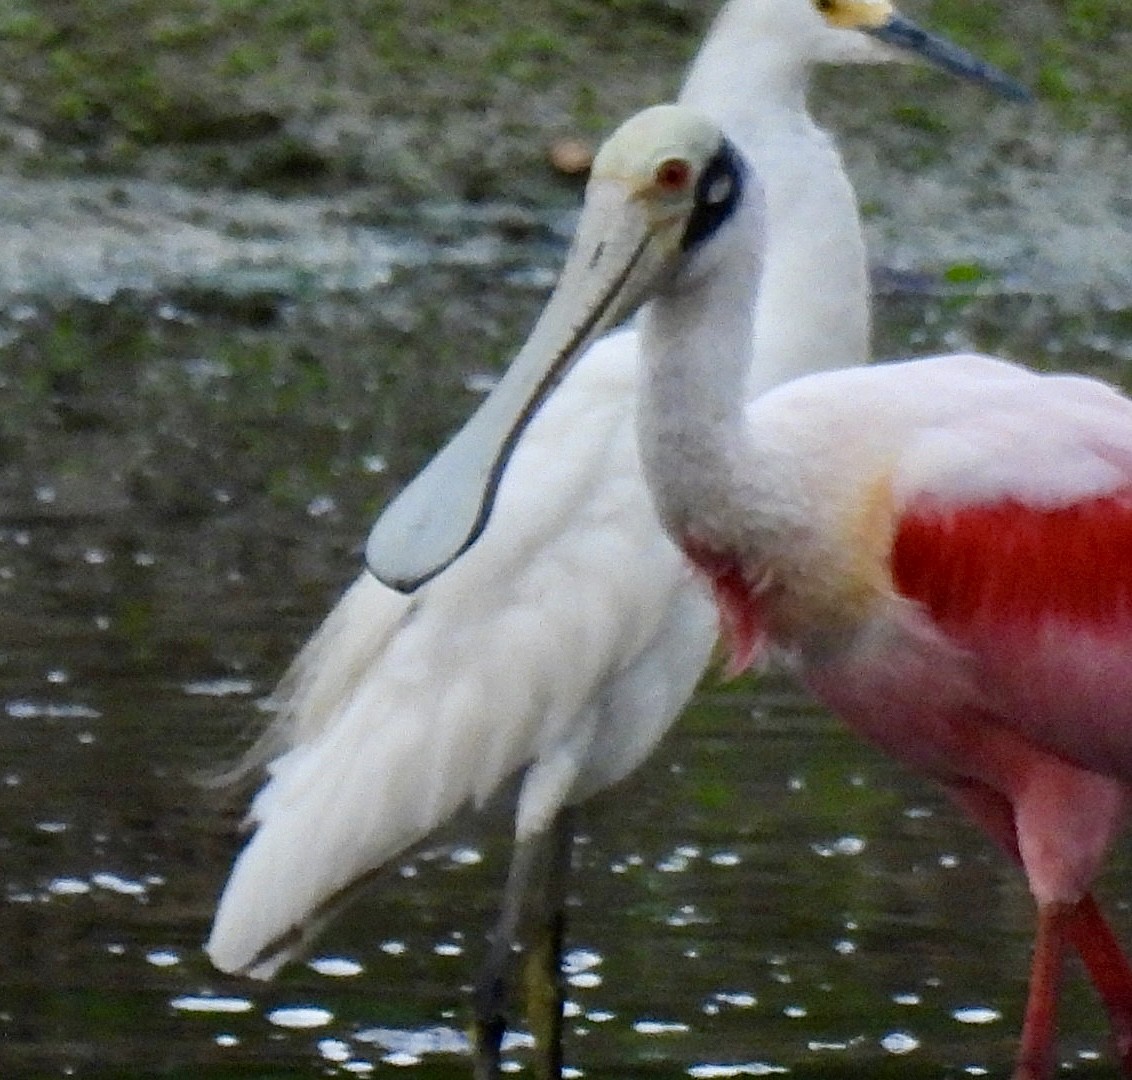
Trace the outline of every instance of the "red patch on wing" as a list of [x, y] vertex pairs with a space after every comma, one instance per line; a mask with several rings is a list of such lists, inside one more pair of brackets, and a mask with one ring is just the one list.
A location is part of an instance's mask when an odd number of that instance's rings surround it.
[[1132, 620], [1132, 488], [1113, 496], [1086, 500], [1061, 509], [1042, 510], [1009, 500], [993, 504], [953, 508], [927, 502], [913, 508], [899, 520], [891, 555], [891, 573], [898, 592], [925, 605], [938, 623], [952, 629], [964, 626], [1034, 626], [1047, 619], [1066, 621], [1101, 631], [1127, 627]]
[[754, 663], [765, 645], [766, 636], [758, 600], [738, 557], [732, 553], [720, 552], [697, 540], [685, 537], [681, 546], [689, 560], [709, 580], [720, 617], [720, 626], [728, 656], [724, 672], [725, 679], [737, 677]]

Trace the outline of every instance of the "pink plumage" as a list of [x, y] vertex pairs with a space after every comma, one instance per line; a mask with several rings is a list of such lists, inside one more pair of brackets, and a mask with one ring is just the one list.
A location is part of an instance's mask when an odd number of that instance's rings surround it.
[[948, 509], [923, 498], [900, 518], [890, 556], [893, 582], [901, 594], [922, 604], [941, 631], [976, 662], [977, 680], [989, 714], [1017, 734], [1093, 770], [1127, 779], [1132, 773], [1132, 491], [1132, 486], [1048, 510], [1012, 500]]
[[938, 624], [962, 636], [969, 628], [1035, 631], [1051, 620], [1079, 627], [1101, 636], [1132, 633], [1132, 486], [1113, 495], [1084, 499], [1067, 506], [1050, 509], [1032, 507], [1015, 500], [954, 508], [925, 499], [901, 516], [892, 547], [891, 567], [894, 584], [901, 594], [924, 604]]
[[680, 545], [712, 585], [733, 671], [769, 647], [784, 657], [818, 698], [866, 739], [934, 780], [1025, 871], [1041, 915], [1019, 1077], [1047, 1076], [1061, 952], [1067, 942], [1078, 950], [1109, 1011], [1122, 1066], [1132, 1076], [1132, 972], [1089, 891], [1128, 813], [1132, 772], [1132, 405], [1109, 388], [1080, 378], [1046, 377], [982, 357], [950, 357], [815, 375], [778, 388], [745, 409], [719, 457], [741, 446], [746, 472], [730, 498], [671, 514], [688, 523]]
[[708, 545], [686, 536], [680, 545], [688, 559], [710, 584], [720, 619], [720, 629], [727, 655], [724, 670], [724, 678], [735, 678], [757, 662], [766, 646], [766, 635], [759, 602], [747, 578], [741, 561], [734, 554], [717, 552]]

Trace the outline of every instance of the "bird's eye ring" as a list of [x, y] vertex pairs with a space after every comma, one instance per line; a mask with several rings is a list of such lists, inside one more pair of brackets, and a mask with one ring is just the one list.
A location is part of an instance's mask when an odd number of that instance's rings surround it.
[[664, 161], [656, 168], [654, 176], [656, 185], [664, 191], [672, 193], [680, 192], [686, 189], [690, 184], [692, 176], [692, 167], [686, 160], [679, 158], [672, 158]]

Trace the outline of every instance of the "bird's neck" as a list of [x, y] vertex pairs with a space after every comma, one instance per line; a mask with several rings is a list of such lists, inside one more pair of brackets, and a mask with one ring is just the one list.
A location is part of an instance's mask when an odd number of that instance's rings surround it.
[[813, 138], [790, 137], [763, 143], [751, 158], [764, 187], [767, 208], [764, 261], [755, 310], [756, 329], [747, 392], [751, 397], [801, 375], [867, 363], [871, 354], [871, 304], [866, 253], [856, 199], [836, 149], [825, 133], [815, 130]]
[[744, 393], [754, 328], [750, 283], [757, 280], [756, 225], [741, 218], [732, 224], [720, 262], [690, 286], [686, 282], [660, 295], [643, 309], [639, 324], [643, 362], [638, 407], [638, 433], [644, 470], [666, 530], [682, 545], [690, 538], [709, 541], [727, 537], [744, 528], [751, 514], [739, 494], [749, 478], [748, 445], [750, 438], [743, 421]]
[[802, 374], [863, 363], [869, 359], [871, 329], [867, 262], [857, 202], [833, 140], [813, 122], [805, 106], [810, 68], [775, 40], [756, 39], [730, 23], [741, 16], [740, 7], [725, 6], [690, 70], [679, 99], [717, 123], [752, 164], [763, 185], [767, 208], [763, 270], [757, 302], [751, 367], [745, 391], [749, 397]]
[[733, 137], [739, 132], [752, 132], [779, 123], [812, 124], [805, 107], [810, 72], [798, 52], [771, 37], [753, 35], [742, 23], [744, 16], [742, 5], [728, 4], [721, 10], [689, 68], [680, 95], [680, 102], [704, 113]]

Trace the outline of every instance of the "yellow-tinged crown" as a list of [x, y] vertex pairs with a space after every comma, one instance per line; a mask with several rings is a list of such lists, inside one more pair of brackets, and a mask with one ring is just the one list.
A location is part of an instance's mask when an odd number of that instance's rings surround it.
[[722, 134], [716, 125], [692, 110], [680, 105], [658, 105], [640, 112], [621, 125], [603, 145], [593, 163], [591, 175], [594, 180], [614, 179], [627, 184], [635, 191], [643, 195], [673, 196], [693, 192], [697, 179], [720, 146]]

